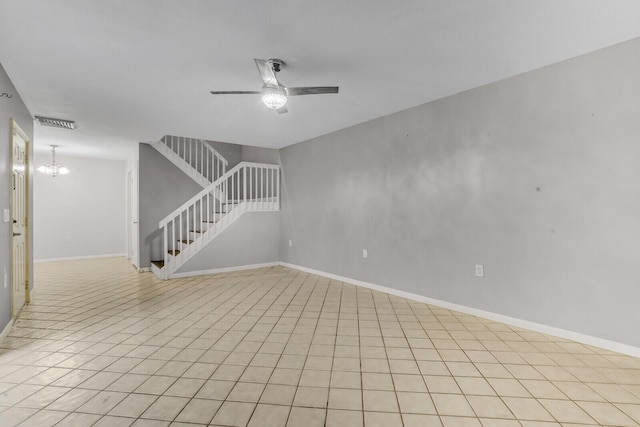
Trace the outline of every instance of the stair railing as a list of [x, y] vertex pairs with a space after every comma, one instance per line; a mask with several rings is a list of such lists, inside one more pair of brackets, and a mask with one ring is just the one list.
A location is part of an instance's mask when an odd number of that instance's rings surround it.
[[173, 136], [169, 135], [162, 138], [160, 142], [210, 182], [214, 181], [218, 178], [226, 173], [228, 162], [222, 155], [205, 141], [199, 139]]
[[163, 237], [163, 244], [165, 279], [169, 276], [200, 250], [212, 239], [226, 228], [245, 212], [254, 211], [278, 211], [280, 204], [280, 166], [246, 162], [241, 162], [190, 199], [159, 222]]

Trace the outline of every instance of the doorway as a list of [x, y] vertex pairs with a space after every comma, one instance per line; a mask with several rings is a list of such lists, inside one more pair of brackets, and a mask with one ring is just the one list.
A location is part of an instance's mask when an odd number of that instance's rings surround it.
[[15, 121], [11, 119], [11, 143], [12, 155], [11, 201], [12, 239], [11, 237], [12, 255], [11, 263], [12, 267], [12, 318], [16, 318], [20, 313], [24, 305], [29, 302], [29, 251], [28, 226], [29, 222], [28, 195], [29, 168], [28, 159], [29, 139]]

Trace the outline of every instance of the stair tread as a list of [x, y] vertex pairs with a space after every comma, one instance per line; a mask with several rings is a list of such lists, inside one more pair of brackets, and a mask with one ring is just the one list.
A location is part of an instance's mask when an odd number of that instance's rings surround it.
[[191, 244], [195, 241], [194, 240], [190, 240], [185, 239], [181, 240], [178, 240], [178, 242], [185, 244]]
[[162, 269], [164, 266], [164, 261], [162, 260], [158, 261], [152, 261], [150, 262], [159, 268]]
[[177, 256], [180, 252], [180, 250], [168, 250], [168, 252], [170, 255]]

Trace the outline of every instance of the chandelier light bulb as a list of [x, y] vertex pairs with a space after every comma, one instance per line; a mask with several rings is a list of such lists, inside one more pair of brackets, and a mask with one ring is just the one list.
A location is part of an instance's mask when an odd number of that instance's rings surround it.
[[55, 151], [56, 145], [51, 145], [52, 149], [52, 164], [45, 164], [37, 168], [38, 172], [55, 177], [58, 175], [65, 175], [71, 172], [69, 169], [61, 165], [56, 163], [55, 155]]

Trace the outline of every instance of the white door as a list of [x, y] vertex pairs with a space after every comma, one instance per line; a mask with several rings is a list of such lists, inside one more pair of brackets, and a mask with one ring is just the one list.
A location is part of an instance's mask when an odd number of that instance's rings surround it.
[[131, 170], [129, 169], [126, 176], [126, 231], [127, 257], [130, 261], [133, 259], [132, 254], [133, 251], [131, 241], [132, 240], [131, 235], [131, 176]]
[[129, 245], [132, 265], [138, 268], [140, 267], [139, 263], [138, 218], [138, 174], [137, 165], [134, 165], [128, 174], [129, 214], [128, 213], [129, 221]]
[[12, 316], [15, 317], [19, 314], [27, 300], [28, 273], [27, 236], [27, 153], [28, 139], [14, 121], [12, 127], [12, 171], [11, 194], [12, 240]]

